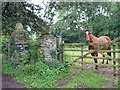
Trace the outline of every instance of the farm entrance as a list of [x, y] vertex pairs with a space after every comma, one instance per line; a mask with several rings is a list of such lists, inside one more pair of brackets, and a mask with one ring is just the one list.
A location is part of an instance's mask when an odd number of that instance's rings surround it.
[[[70, 66], [73, 68], [78, 68], [84, 70], [96, 71], [98, 72], [112, 74], [116, 75], [120, 75], [118, 72], [119, 65], [117, 64], [120, 62], [120, 58], [118, 57], [120, 54], [120, 42], [116, 42], [119, 40], [120, 40], [120, 37], [119, 37], [115, 39], [109, 43], [92, 43], [88, 44], [84, 43], [63, 43], [65, 44], [60, 46], [62, 46], [63, 53], [62, 54], [63, 56], [62, 61], [69, 62], [67, 63], [72, 65]], [[94, 50], [89, 50], [86, 48], [90, 45], [98, 45], [102, 46]], [[102, 48], [108, 45], [111, 45], [111, 50], [99, 50]], [[102, 62], [102, 59], [108, 60], [106, 59], [111, 59], [111, 61], [109, 61], [109, 64], [104, 64], [100, 63]], [[99, 53], [98, 57], [95, 57], [91, 56], [91, 52], [92, 54], [93, 52], [97, 52]], [[110, 52], [112, 53], [112, 56], [109, 56], [105, 53]], [[98, 59], [98, 63], [94, 63], [94, 58]], [[94, 69], [93, 65], [94, 66], [97, 65], [98, 65], [98, 70]], [[113, 70], [109, 70], [108, 68], [108, 71], [104, 70], [105, 67], [112, 69]], [[91, 68], [86, 66], [89, 66], [88, 65], [93, 67]], [[99, 68], [104, 68], [101, 70], [99, 70]], [[101, 57], [104, 55], [106, 57]]]

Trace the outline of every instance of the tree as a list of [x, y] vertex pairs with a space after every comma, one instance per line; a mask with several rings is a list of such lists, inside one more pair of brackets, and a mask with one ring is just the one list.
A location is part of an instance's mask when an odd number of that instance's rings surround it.
[[[117, 19], [119, 16], [119, 2], [110, 3], [108, 2], [85, 2], [87, 3], [81, 2], [68, 2], [64, 3], [60, 2], [50, 2], [46, 10], [46, 14], [45, 16], [51, 21], [50, 24], [53, 31], [52, 33], [55, 35], [62, 35], [63, 39], [67, 42], [80, 42], [84, 41], [84, 32], [81, 31], [81, 27], [88, 28], [88, 29], [92, 27], [93, 28], [92, 32], [95, 36], [99, 37], [105, 35], [109, 36], [112, 40], [113, 39], [117, 37], [118, 37], [119, 33], [119, 19]], [[55, 14], [58, 14], [58, 18], [59, 20], [54, 24], [53, 22]]]
[[2, 27], [3, 25], [2, 30], [3, 28], [2, 33], [4, 35], [11, 35], [15, 28], [14, 28], [16, 24], [16, 23], [21, 22], [23, 25], [25, 30], [26, 29], [27, 29], [27, 27], [28, 25], [31, 29], [31, 31], [28, 31], [26, 30], [26, 34], [27, 33], [32, 34], [36, 33], [37, 34], [41, 33], [39, 32], [41, 31], [47, 28], [48, 28], [47, 25], [46, 21], [44, 21], [40, 16], [36, 15], [41, 12], [39, 11], [43, 8], [41, 6], [28, 3], [29, 2], [14, 2], [16, 3], [12, 2], [3, 2], [2, 5]]

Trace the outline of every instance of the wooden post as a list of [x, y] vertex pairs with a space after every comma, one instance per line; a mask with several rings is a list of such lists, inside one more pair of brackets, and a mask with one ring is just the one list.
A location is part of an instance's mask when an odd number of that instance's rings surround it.
[[15, 49], [14, 53], [15, 51], [15, 56], [17, 61], [19, 61], [19, 57], [17, 51]]
[[[59, 50], [62, 50], [61, 46], [62, 44], [62, 40], [61, 36], [57, 36], [57, 47]], [[57, 55], [59, 61], [62, 62], [61, 55], [61, 51], [59, 51], [58, 57]]]
[[61, 58], [63, 64], [64, 61], [64, 41], [62, 41], [61, 50], [62, 48]]
[[[84, 56], [83, 55], [83, 45], [81, 45], [81, 56]], [[83, 68], [83, 57], [82, 57], [81, 62]], [[83, 70], [84, 69], [82, 69], [82, 70]]]
[[62, 63], [62, 50], [61, 52], [62, 48], [62, 39], [60, 35], [59, 40], [59, 48], [60, 50], [59, 59]]
[[10, 38], [8, 38], [8, 60], [10, 60]]
[[15, 50], [13, 43], [11, 45], [12, 49], [11, 47], [12, 51], [11, 49], [12, 53], [12, 55], [10, 59], [13, 60], [15, 55], [15, 53], [14, 48]]
[[[59, 46], [59, 40], [57, 36], [56, 40], [56, 44], [57, 52], [59, 52], [58, 50]], [[57, 55], [57, 60], [59, 60], [60, 62], [59, 57], [59, 53]]]
[[[115, 74], [116, 72], [116, 69], [115, 64], [116, 66], [116, 62], [117, 61], [113, 60], [114, 68], [113, 66], [114, 72]], [[115, 52], [113, 52], [113, 58], [116, 58]], [[115, 51], [115, 45], [113, 45], [113, 51]], [[114, 74], [114, 75], [115, 76], [117, 75]]]
[[[120, 54], [120, 50], [118, 53], [118, 59], [119, 57], [118, 61], [118, 65], [120, 65], [120, 56], [119, 58]], [[118, 73], [120, 73], [120, 66], [118, 66]], [[118, 46], [118, 49], [120, 49], [120, 43]], [[120, 77], [118, 77], [118, 80], [120, 80]], [[118, 83], [119, 85], [120, 87], [120, 83]]]

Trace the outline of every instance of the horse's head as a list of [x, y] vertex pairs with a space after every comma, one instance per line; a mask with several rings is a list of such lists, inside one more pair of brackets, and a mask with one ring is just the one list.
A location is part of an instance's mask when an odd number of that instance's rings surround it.
[[90, 43], [90, 37], [89, 36], [91, 33], [92, 28], [88, 29], [90, 30], [87, 29], [87, 30], [83, 28], [83, 29], [85, 32], [85, 39], [87, 44]]

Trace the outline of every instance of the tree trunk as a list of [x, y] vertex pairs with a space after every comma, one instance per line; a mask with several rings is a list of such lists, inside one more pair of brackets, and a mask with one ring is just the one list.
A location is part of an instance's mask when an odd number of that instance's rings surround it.
[[110, 5], [109, 10], [109, 19], [111, 19], [111, 14], [112, 2], [109, 2]]

